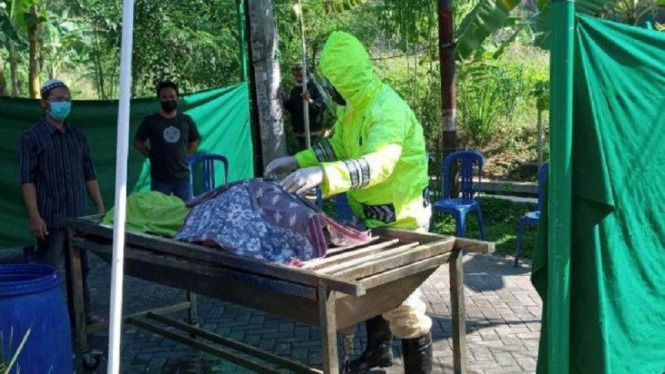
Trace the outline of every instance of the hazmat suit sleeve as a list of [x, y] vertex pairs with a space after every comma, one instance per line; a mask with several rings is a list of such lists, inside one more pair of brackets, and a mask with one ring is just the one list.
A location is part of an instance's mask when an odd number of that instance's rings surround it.
[[353, 189], [362, 189], [371, 187], [384, 181], [389, 178], [402, 153], [402, 145], [406, 136], [406, 125], [408, 121], [404, 114], [391, 110], [390, 106], [379, 106], [370, 111], [368, 118], [369, 124], [367, 133], [362, 135], [357, 144], [350, 145], [350, 147], [358, 147], [359, 152], [353, 152], [360, 155], [356, 158], [322, 163], [324, 177], [321, 189], [324, 195], [333, 195]]

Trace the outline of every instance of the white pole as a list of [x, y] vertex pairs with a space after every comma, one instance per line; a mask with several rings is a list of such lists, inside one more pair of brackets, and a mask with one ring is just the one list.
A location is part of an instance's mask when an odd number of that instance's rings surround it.
[[119, 374], [121, 357], [120, 348], [122, 329], [123, 284], [126, 207], [127, 183], [127, 166], [129, 147], [129, 121], [130, 113], [132, 54], [133, 44], [134, 0], [123, 0], [123, 4], [120, 75], [120, 93], [117, 130], [116, 175], [114, 218], [113, 253], [111, 287], [110, 317], [109, 354], [108, 374]]

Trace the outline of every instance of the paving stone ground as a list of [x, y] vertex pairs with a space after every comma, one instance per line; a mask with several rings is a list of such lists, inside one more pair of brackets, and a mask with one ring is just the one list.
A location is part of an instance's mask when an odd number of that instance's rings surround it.
[[[467, 319], [468, 367], [471, 374], [535, 373], [542, 302], [529, 281], [530, 269], [528, 264], [513, 269], [510, 259], [496, 256], [467, 255], [465, 259], [465, 290]], [[315, 367], [321, 367], [320, 329], [206, 297], [199, 297], [199, 313], [203, 320], [202, 327], [213, 332]], [[165, 374], [188, 373], [246, 373], [250, 371], [223, 360], [193, 351], [188, 347], [133, 326], [124, 329], [122, 373], [144, 373]], [[445, 267], [435, 272], [422, 287], [427, 302], [429, 315], [433, 318], [434, 358], [434, 373], [452, 373], [452, 328], [450, 316], [448, 273]], [[125, 282], [125, 314], [183, 301], [185, 292], [128, 277]], [[110, 287], [110, 267], [93, 255], [91, 285], [96, 312], [103, 315], [107, 313]], [[367, 342], [363, 327], [357, 327], [355, 339], [356, 355]], [[97, 349], [106, 350], [108, 334], [104, 333], [93, 337], [93, 344]], [[398, 358], [392, 368], [372, 372], [390, 374], [404, 373]], [[400, 357], [401, 343], [397, 340], [392, 343], [395, 356]], [[103, 359], [97, 373], [106, 372]]]

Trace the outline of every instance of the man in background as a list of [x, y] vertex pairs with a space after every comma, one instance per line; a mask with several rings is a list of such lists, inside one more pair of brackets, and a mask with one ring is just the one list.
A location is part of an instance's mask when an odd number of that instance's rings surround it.
[[306, 141], [304, 111], [305, 104], [309, 107], [310, 135], [310, 144], [314, 144], [323, 133], [324, 111], [325, 110], [323, 97], [314, 81], [308, 80], [307, 87], [307, 91], [303, 93], [303, 67], [301, 63], [297, 63], [292, 67], [292, 71], [296, 84], [291, 90], [288, 99], [284, 98], [283, 102], [285, 109], [289, 112], [294, 133], [299, 145], [299, 150], [306, 150]]
[[[160, 83], [156, 91], [161, 107], [160, 112], [145, 117], [136, 132], [134, 140], [134, 146], [141, 154], [150, 160], [151, 190], [161, 192], [167, 195], [174, 195], [185, 201], [191, 198], [192, 190], [190, 182], [190, 172], [187, 157], [194, 153], [200, 141], [200, 136], [194, 120], [188, 115], [177, 110], [179, 101], [179, 94], [177, 84], [167, 80]], [[149, 146], [145, 144], [149, 141]]]
[[[71, 109], [71, 96], [69, 88], [60, 80], [55, 79], [45, 82], [41, 89], [41, 104], [46, 114], [34, 125], [22, 134], [18, 150], [18, 155], [23, 196], [30, 220], [30, 232], [37, 241], [37, 245], [28, 254], [29, 259], [38, 263], [54, 266], [65, 280], [65, 270], [69, 267], [68, 240], [67, 230], [56, 221], [57, 217], [80, 217], [88, 214], [87, 203], [88, 195], [94, 202], [100, 215], [105, 211], [90, 150], [85, 135], [66, 121]], [[101, 321], [92, 315], [90, 304], [90, 293], [87, 281], [89, 270], [87, 253], [84, 249], [81, 253], [82, 269], [84, 280], [84, 295], [88, 324]]]

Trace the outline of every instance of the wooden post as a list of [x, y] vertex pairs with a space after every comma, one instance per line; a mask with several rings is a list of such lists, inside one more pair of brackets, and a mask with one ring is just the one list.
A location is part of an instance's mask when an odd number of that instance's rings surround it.
[[277, 31], [273, 0], [254, 0], [246, 2], [248, 10], [247, 14], [249, 18], [249, 39], [251, 55], [251, 77], [254, 102], [253, 109], [257, 114], [255, 118], [258, 122], [258, 132], [260, 136], [260, 150], [255, 148], [255, 152], [260, 152], [260, 158], [261, 170], [256, 170], [256, 175], [262, 175], [262, 171], [268, 163], [276, 158], [285, 156], [287, 152], [286, 147], [286, 140], [283, 122], [283, 109], [280, 96], [278, 94], [281, 82], [281, 76], [279, 64], [277, 57], [278, 53]]
[[90, 348], [88, 340], [86, 315], [83, 286], [84, 282], [82, 268], [81, 249], [75, 246], [73, 242], [73, 233], [71, 229], [68, 229], [68, 238], [67, 242], [68, 250], [68, 257], [64, 261], [70, 261], [69, 271], [67, 275], [67, 281], [71, 283], [67, 290], [72, 290], [68, 295], [68, 303], [70, 318], [73, 323], [73, 334], [77, 353], [83, 353], [88, 352]]
[[467, 374], [466, 344], [466, 324], [465, 315], [464, 292], [463, 250], [455, 250], [449, 261], [450, 285], [451, 305], [453, 329], [453, 365], [455, 374]]
[[319, 282], [317, 293], [319, 309], [321, 331], [322, 335], [322, 351], [323, 370], [325, 374], [339, 374], [339, 369], [337, 339], [336, 317], [335, 310], [335, 293], [328, 291], [326, 286], [323, 282]]
[[[439, 52], [440, 64], [442, 112], [441, 145], [442, 150], [441, 159], [436, 161], [442, 162], [447, 155], [456, 151], [458, 147], [458, 138], [456, 122], [456, 99], [455, 76], [455, 44], [453, 32], [453, 7], [452, 0], [438, 0]], [[445, 178], [450, 178], [451, 184], [451, 195], [456, 197], [459, 192], [458, 173], [458, 169], [456, 166], [451, 169], [451, 176], [443, 176], [442, 183], [446, 183]]]

